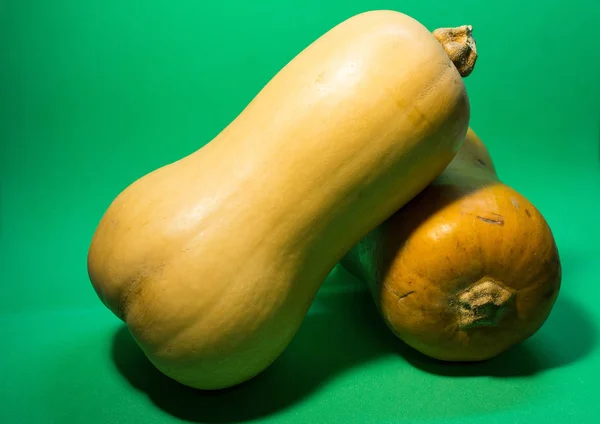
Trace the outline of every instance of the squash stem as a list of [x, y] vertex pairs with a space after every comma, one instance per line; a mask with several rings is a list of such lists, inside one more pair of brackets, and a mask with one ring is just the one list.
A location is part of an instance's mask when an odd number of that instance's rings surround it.
[[433, 35], [441, 44], [458, 71], [460, 75], [464, 78], [470, 75], [475, 66], [478, 56], [475, 40], [472, 35], [472, 25], [463, 25], [463, 26], [452, 28], [439, 28], [433, 31]]

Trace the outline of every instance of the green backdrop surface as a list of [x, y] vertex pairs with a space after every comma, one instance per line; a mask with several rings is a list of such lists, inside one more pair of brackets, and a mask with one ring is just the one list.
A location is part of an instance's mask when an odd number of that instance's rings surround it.
[[[0, 0], [0, 371], [0, 422], [9, 423], [271, 422], [276, 423], [418, 423], [600, 422], [600, 307], [600, 227], [598, 216], [600, 205], [600, 57], [596, 27], [600, 21], [600, 3], [589, 0], [531, 2], [437, 1], [282, 0], [278, 1], [124, 0]], [[91, 236], [105, 208], [124, 187], [143, 174], [198, 149], [230, 122], [281, 67], [326, 30], [354, 14], [373, 9], [395, 9], [411, 15], [431, 29], [472, 23], [480, 54], [475, 72], [466, 81], [472, 105], [472, 126], [488, 145], [502, 179], [528, 197], [543, 213], [555, 233], [563, 264], [563, 287], [555, 307], [544, 327], [534, 337], [492, 361], [475, 365], [451, 365], [431, 361], [404, 346], [384, 328], [364, 287], [338, 266], [326, 280], [294, 341], [272, 367], [247, 384], [223, 392], [205, 393], [186, 389], [162, 376], [149, 365], [120, 323], [97, 299], [86, 274], [86, 255]]]

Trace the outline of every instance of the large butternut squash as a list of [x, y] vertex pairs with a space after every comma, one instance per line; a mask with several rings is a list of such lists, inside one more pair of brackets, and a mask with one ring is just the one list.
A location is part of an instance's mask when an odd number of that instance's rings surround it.
[[445, 168], [461, 145], [469, 123], [469, 102], [463, 81], [449, 54], [460, 67], [476, 58], [469, 27], [439, 31], [435, 36], [413, 18], [394, 11], [372, 11], [355, 16], [333, 28], [298, 55], [267, 84], [238, 117], [215, 138], [194, 153], [146, 175], [127, 187], [111, 204], [99, 224], [89, 249], [88, 266], [91, 282], [104, 304], [124, 321], [148, 358], [161, 372], [186, 385], [204, 389], [218, 389], [241, 383], [262, 371], [284, 350], [300, 325], [319, 286], [339, 260], [360, 238], [418, 193]]
[[398, 337], [414, 348], [431, 357], [451, 361], [472, 361], [489, 359], [532, 336], [542, 325], [548, 316], [558, 295], [561, 281], [561, 267], [558, 250], [550, 228], [536, 207], [518, 192], [501, 182], [488, 151], [473, 130], [469, 129], [466, 139], [457, 155], [445, 171], [428, 187], [405, 206], [361, 240], [341, 261], [344, 267], [367, 283], [385, 323]]

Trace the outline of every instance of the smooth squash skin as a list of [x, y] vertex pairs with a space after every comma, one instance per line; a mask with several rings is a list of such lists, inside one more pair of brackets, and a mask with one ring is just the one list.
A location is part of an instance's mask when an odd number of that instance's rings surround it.
[[300, 53], [270, 81], [235, 120], [204, 147], [135, 181], [113, 201], [98, 225], [89, 249], [88, 266], [90, 279], [102, 302], [124, 321], [144, 353], [160, 371], [183, 384], [200, 389], [223, 389], [254, 377], [276, 359], [294, 336], [322, 282], [339, 260], [359, 239], [417, 194], [443, 170], [458, 151], [469, 125], [469, 100], [460, 74], [438, 39], [416, 20], [397, 11], [376, 11], [359, 14], [333, 28]]
[[555, 240], [545, 219], [530, 201], [513, 189], [501, 182], [487, 149], [473, 130], [469, 129], [466, 139], [457, 155], [444, 172], [427, 188], [364, 238], [345, 255], [341, 262], [344, 267], [368, 285], [382, 318], [395, 335], [412, 347], [433, 358], [450, 361], [475, 361], [489, 359], [532, 336], [545, 322], [557, 298], [561, 282], [561, 265]]

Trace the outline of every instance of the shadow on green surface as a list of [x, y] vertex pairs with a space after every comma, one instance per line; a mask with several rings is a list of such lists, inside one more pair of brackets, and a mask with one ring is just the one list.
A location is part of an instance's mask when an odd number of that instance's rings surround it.
[[[463, 364], [445, 363], [429, 359], [396, 339], [382, 322], [367, 291], [363, 290], [346, 291], [341, 290], [322, 290], [316, 300], [320, 307], [311, 310], [293, 341], [280, 357], [264, 372], [250, 381], [233, 388], [212, 392], [194, 390], [183, 386], [164, 376], [151, 365], [136, 344], [124, 326], [115, 333], [112, 349], [113, 360], [120, 373], [136, 388], [146, 394], [157, 407], [180, 419], [195, 422], [235, 422], [246, 421], [274, 414], [307, 398], [318, 388], [345, 371], [384, 356], [397, 356], [400, 368], [406, 366], [406, 362], [426, 372], [447, 377], [491, 376], [508, 378], [526, 376], [574, 362], [587, 355], [596, 343], [595, 331], [590, 321], [574, 303], [564, 296], [560, 297], [551, 316], [542, 330], [530, 341], [514, 347], [501, 356], [483, 363]], [[351, 276], [339, 271], [328, 286], [342, 287]]]
[[559, 295], [550, 317], [538, 333], [525, 342], [515, 346], [495, 358], [483, 362], [463, 363], [454, 363], [438, 361], [414, 352], [404, 352], [403, 356], [413, 365], [427, 372], [439, 375], [455, 377], [487, 376], [498, 377], [525, 377], [547, 370], [564, 366], [583, 358], [592, 351], [597, 341], [596, 330], [590, 318], [570, 299], [563, 295]]
[[318, 299], [325, 309], [308, 315], [292, 342], [280, 357], [265, 371], [250, 381], [233, 388], [211, 392], [198, 391], [184, 387], [164, 376], [151, 365], [136, 344], [125, 327], [121, 327], [114, 336], [113, 359], [120, 373], [135, 387], [148, 395], [157, 406], [180, 419], [196, 422], [235, 422], [251, 420], [273, 414], [300, 401], [328, 380], [358, 364], [373, 360], [382, 355], [391, 353], [396, 342], [381, 324], [370, 299], [364, 291], [355, 292], [321, 293]]

